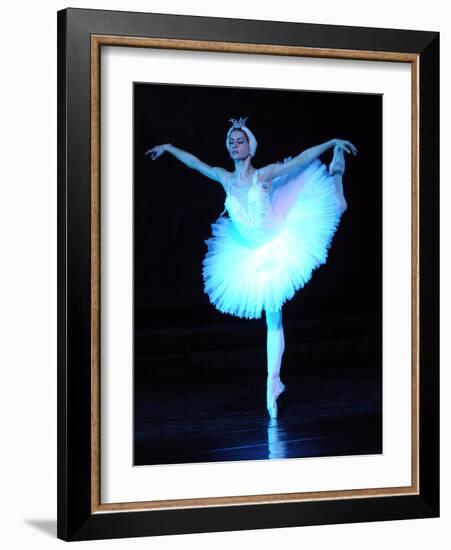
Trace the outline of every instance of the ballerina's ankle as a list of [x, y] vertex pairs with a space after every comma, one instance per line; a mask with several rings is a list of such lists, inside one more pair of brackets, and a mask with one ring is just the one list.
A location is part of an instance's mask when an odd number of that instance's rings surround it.
[[267, 409], [269, 414], [271, 418], [276, 418], [278, 414], [277, 400], [280, 396], [286, 389], [285, 385], [279, 378], [277, 382], [277, 388], [273, 395], [272, 394], [268, 400], [267, 396]]

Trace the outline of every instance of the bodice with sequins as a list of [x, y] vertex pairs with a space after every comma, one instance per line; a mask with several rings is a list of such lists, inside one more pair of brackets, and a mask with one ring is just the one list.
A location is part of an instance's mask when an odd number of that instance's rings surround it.
[[256, 170], [253, 177], [251, 185], [248, 190], [242, 202], [236, 196], [231, 193], [231, 188], [228, 189], [224, 205], [234, 225], [241, 235], [250, 241], [257, 242], [265, 239], [274, 230], [274, 218], [272, 214], [271, 203], [269, 195], [258, 182], [258, 171]]

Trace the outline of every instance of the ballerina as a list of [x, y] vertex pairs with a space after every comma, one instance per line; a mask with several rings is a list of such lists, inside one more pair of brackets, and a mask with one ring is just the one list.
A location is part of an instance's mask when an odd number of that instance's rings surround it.
[[[211, 227], [213, 235], [206, 241], [207, 251], [203, 261], [204, 290], [210, 301], [220, 312], [246, 318], [260, 318], [265, 310], [267, 329], [267, 365], [266, 404], [270, 418], [278, 417], [277, 399], [285, 390], [280, 373], [285, 344], [281, 307], [311, 278], [313, 270], [326, 262], [327, 253], [343, 212], [347, 209], [342, 182], [345, 166], [344, 152], [356, 155], [358, 150], [350, 141], [336, 138], [303, 151], [296, 156], [257, 169], [251, 164], [257, 148], [257, 140], [246, 124], [247, 117], [229, 120], [233, 125], [227, 131], [226, 146], [234, 165], [233, 173], [221, 167], [212, 167], [193, 155], [170, 144], [157, 145], [145, 153], [154, 161], [167, 151], [186, 165], [222, 185], [226, 195], [223, 212]], [[328, 169], [319, 159], [320, 155], [333, 148], [333, 157]]]

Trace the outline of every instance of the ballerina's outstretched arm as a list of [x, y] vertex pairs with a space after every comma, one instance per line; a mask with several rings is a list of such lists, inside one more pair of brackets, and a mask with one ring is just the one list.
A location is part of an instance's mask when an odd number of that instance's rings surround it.
[[332, 147], [338, 146], [348, 153], [357, 154], [357, 149], [350, 141], [335, 138], [321, 144], [307, 149], [303, 151], [298, 155], [283, 163], [273, 163], [259, 169], [259, 172], [262, 180], [269, 181], [275, 178], [287, 174], [295, 169], [308, 164]]
[[226, 170], [220, 167], [213, 167], [209, 165], [190, 153], [176, 147], [171, 144], [161, 144], [163, 145], [158, 145], [149, 150], [144, 154], [149, 155], [152, 160], [156, 160], [158, 158], [165, 152], [169, 152], [176, 158], [191, 169], [194, 169], [213, 180], [218, 182], [225, 186], [227, 180], [231, 174]]

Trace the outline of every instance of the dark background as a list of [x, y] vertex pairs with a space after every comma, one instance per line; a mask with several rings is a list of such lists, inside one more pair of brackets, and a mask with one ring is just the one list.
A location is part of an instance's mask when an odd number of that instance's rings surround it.
[[[212, 446], [211, 435], [228, 415], [251, 418], [265, 420], [266, 330], [264, 315], [258, 320], [242, 319], [217, 311], [203, 292], [202, 263], [211, 226], [222, 211], [225, 196], [221, 185], [182, 164], [168, 152], [154, 162], [143, 153], [157, 144], [170, 143], [193, 154], [210, 165], [235, 169], [224, 144], [231, 117], [248, 116], [247, 124], [257, 138], [258, 148], [252, 163], [256, 168], [278, 161], [335, 137], [349, 140], [360, 150], [357, 156], [348, 155], [343, 187], [348, 205], [332, 243], [326, 264], [314, 271], [311, 281], [282, 307], [286, 346], [281, 376], [287, 384], [286, 408], [293, 410], [296, 392], [288, 390], [298, 388], [297, 402], [310, 403], [309, 413], [304, 418], [304, 428], [315, 410], [316, 418], [327, 416], [330, 433], [340, 433], [337, 424], [349, 414], [361, 425], [362, 438], [355, 426], [346, 443], [303, 451], [288, 456], [381, 452], [382, 316], [382, 99], [381, 95], [134, 83], [134, 296], [135, 464], [190, 462], [212, 459], [201, 453], [192, 440], [203, 438], [202, 448]], [[320, 158], [329, 165], [332, 155], [331, 149]], [[329, 406], [340, 396], [341, 410]], [[201, 425], [203, 434], [193, 434], [193, 426]], [[318, 423], [311, 422], [311, 433], [318, 433]], [[215, 456], [216, 460], [231, 460], [237, 457]], [[188, 443], [185, 439], [187, 431], [193, 435]], [[255, 454], [238, 458], [261, 458]]]

